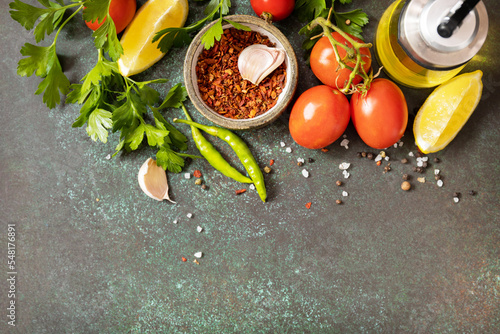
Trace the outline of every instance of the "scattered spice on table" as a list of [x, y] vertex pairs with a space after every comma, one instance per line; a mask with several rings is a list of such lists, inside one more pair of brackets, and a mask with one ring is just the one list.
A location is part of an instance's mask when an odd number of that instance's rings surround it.
[[184, 257], [181, 258], [183, 262], [187, 262], [187, 259]]
[[310, 209], [310, 208], [312, 204], [312, 202], [309, 202], [305, 204], [306, 208], [309, 209]]
[[247, 31], [230, 28], [225, 30], [220, 40], [215, 42], [214, 46], [207, 50], [203, 50], [198, 59], [196, 71], [201, 98], [208, 106], [223, 116], [234, 119], [248, 119], [261, 115], [276, 105], [278, 98], [286, 85], [286, 66], [285, 62], [257, 85], [243, 79], [238, 69], [238, 57], [242, 50], [253, 44], [260, 44], [272, 47], [275, 45], [268, 38], [255, 31]]
[[270, 167], [271, 166], [274, 164], [275, 160], [273, 159], [271, 159], [269, 163]]
[[404, 181], [403, 183], [402, 181], [401, 188], [401, 189], [405, 191], [409, 191], [411, 189], [411, 185], [410, 182], [406, 181]]
[[202, 176], [202, 174], [200, 170], [196, 170], [193, 172], [193, 176], [197, 178], [201, 178]]
[[334, 202], [337, 202], [335, 203], [339, 205], [342, 204], [342, 201], [339, 199], [338, 199]]
[[238, 195], [242, 194], [246, 192], [246, 189], [238, 189], [236, 190], [235, 191], [236, 195]]
[[272, 170], [269, 166], [265, 166], [263, 169], [266, 174], [269, 174]]

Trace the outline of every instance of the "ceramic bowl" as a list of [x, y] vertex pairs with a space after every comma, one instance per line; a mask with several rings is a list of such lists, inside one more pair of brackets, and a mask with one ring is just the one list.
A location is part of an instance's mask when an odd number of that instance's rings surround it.
[[[202, 99], [198, 88], [196, 70], [196, 66], [199, 56], [205, 47], [201, 43], [201, 39], [203, 35], [209, 28], [215, 24], [215, 21], [208, 25], [197, 34], [188, 48], [184, 63], [184, 78], [185, 84], [190, 100], [198, 111], [206, 118], [217, 125], [234, 130], [245, 130], [259, 128], [269, 124], [277, 119], [286, 109], [290, 103], [296, 90], [298, 79], [298, 68], [296, 56], [292, 47], [287, 39], [278, 28], [260, 18], [247, 15], [234, 15], [225, 17], [229, 20], [242, 24], [263, 35], [268, 37], [276, 46], [284, 49], [286, 53], [285, 61], [286, 65], [287, 77], [285, 86], [278, 98], [276, 105], [261, 115], [247, 119], [232, 119], [219, 114], [208, 106]], [[223, 25], [223, 29], [227, 29], [233, 27], [228, 23]]]

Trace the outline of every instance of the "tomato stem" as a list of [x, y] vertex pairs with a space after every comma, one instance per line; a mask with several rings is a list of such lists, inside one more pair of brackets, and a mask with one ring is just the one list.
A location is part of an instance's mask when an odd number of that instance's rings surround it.
[[[348, 81], [343, 88], [339, 88], [340, 91], [344, 93], [351, 93], [355, 91], [366, 91], [369, 87], [370, 83], [374, 77], [370, 74], [367, 74], [362, 65], [365, 64], [360, 49], [373, 47], [371, 43], [363, 43], [355, 40], [330, 21], [330, 13], [327, 19], [320, 17], [316, 18], [309, 26], [310, 30], [319, 25], [324, 30], [322, 35], [327, 37], [333, 47], [334, 53], [340, 69], [347, 69], [351, 71]], [[352, 47], [340, 42], [336, 41], [332, 35], [332, 30], [338, 33], [353, 46]], [[351, 88], [352, 83], [357, 74], [363, 78], [363, 82]], [[344, 49], [346, 53], [346, 57], [342, 58], [339, 56], [338, 46]], [[354, 63], [355, 63], [354, 67], [347, 65], [349, 63]]]

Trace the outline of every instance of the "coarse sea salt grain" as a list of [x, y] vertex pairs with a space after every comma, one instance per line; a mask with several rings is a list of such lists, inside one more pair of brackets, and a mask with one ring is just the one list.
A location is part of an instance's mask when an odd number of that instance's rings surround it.
[[414, 155], [414, 153], [410, 151], [408, 154], [408, 156], [413, 157]]
[[378, 154], [375, 158], [374, 160], [375, 162], [380, 161], [381, 161], [383, 157], [381, 156], [383, 155]]
[[434, 172], [435, 175], [439, 175], [440, 171], [439, 169], [435, 169]]
[[297, 158], [297, 162], [302, 163], [306, 162], [305, 161], [305, 159], [303, 158]]
[[460, 199], [458, 198], [460, 197], [454, 197], [453, 199], [455, 203], [458, 203]]
[[346, 170], [350, 167], [350, 163], [344, 162], [343, 162], [339, 165], [339, 169], [342, 170]]
[[174, 222], [172, 223], [177, 224], [178, 222], [178, 220], [176, 219], [172, 221]]
[[249, 188], [253, 190], [255, 190], [255, 185], [254, 184], [250, 184]]
[[111, 158], [111, 154], [108, 154], [106, 157], [107, 160], [110, 160]]
[[200, 226], [197, 226], [197, 232], [201, 233], [203, 230], [204, 229]]
[[418, 167], [422, 167], [423, 165], [423, 161], [419, 160], [418, 162], [417, 160], [417, 165]]
[[204, 255], [203, 254], [202, 252], [196, 252], [194, 255], [194, 257], [199, 258], [200, 258]]
[[305, 169], [304, 168], [301, 172], [304, 177], [307, 178], [309, 177], [309, 172]]
[[399, 147], [401, 147], [405, 144], [404, 143], [403, 141], [399, 141], [398, 143]]
[[191, 178], [191, 174], [189, 173], [185, 173], [184, 176], [185, 179], [190, 179]]
[[343, 174], [344, 178], [347, 178], [345, 179], [349, 178], [350, 174], [351, 173], [348, 173], [345, 169], [342, 174]]
[[285, 147], [286, 144], [284, 142], [280, 142], [280, 146], [283, 147]]
[[387, 155], [384, 159], [385, 161], [389, 161], [390, 159], [389, 155], [388, 157]]
[[192, 218], [193, 214], [192, 213], [188, 213], [186, 214], [187, 218]]
[[342, 192], [342, 196], [347, 197], [348, 196], [348, 192], [344, 191]]
[[345, 149], [348, 149], [349, 148], [348, 145], [350, 141], [347, 139], [343, 139], [340, 144], [340, 146], [345, 147]]
[[442, 180], [438, 180], [437, 182], [437, 186], [440, 187], [444, 186], [443, 185], [443, 181]]
[[293, 150], [289, 147], [288, 147], [284, 150], [288, 153], [291, 153], [292, 151]]

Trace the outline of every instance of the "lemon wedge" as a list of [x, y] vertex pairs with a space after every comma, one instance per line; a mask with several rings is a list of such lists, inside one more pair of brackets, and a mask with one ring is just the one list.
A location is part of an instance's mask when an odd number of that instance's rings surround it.
[[150, 67], [162, 58], [165, 54], [160, 51], [157, 47], [159, 41], [152, 43], [153, 36], [160, 30], [172, 27], [182, 27], [187, 19], [188, 11], [188, 0], [149, 0], [139, 9], [123, 34], [120, 41], [124, 52], [118, 60], [119, 71], [124, 76], [130, 76], [142, 72]]
[[416, 144], [423, 153], [429, 153], [436, 152], [446, 147], [455, 137], [465, 124], [475, 109], [480, 100], [482, 92], [482, 72], [478, 70], [473, 72], [460, 75], [446, 82], [438, 87], [431, 93], [417, 113], [414, 123], [413, 128]]

